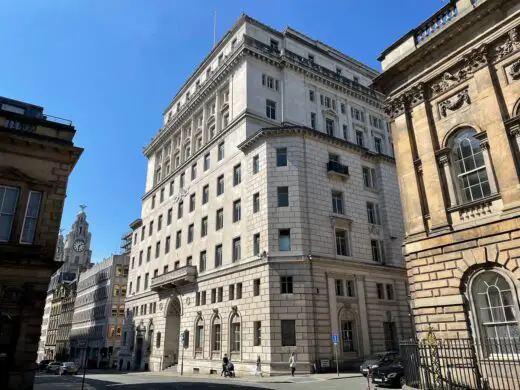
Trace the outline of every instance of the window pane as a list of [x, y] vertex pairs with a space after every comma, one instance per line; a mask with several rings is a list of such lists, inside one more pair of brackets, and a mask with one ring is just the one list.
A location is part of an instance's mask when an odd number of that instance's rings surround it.
[[40, 206], [41, 198], [41, 193], [32, 191], [30, 193], [27, 209], [25, 220], [24, 222], [22, 235], [21, 240], [22, 243], [33, 243], [35, 235], [37, 218]]

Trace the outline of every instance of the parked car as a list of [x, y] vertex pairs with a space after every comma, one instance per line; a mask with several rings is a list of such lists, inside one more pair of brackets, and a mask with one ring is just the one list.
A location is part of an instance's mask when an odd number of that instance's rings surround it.
[[400, 354], [396, 351], [388, 351], [384, 352], [376, 353], [367, 359], [361, 364], [360, 369], [361, 373], [366, 377], [370, 368], [373, 372], [373, 370], [377, 368], [382, 364], [386, 364], [394, 360]]
[[400, 361], [397, 359], [389, 363], [381, 365], [373, 371], [372, 378], [372, 383], [376, 384], [379, 386], [388, 386], [401, 388], [405, 384], [404, 369]]
[[73, 362], [63, 362], [59, 368], [59, 375], [66, 375], [70, 374], [74, 375], [77, 374], [78, 370], [78, 369], [77, 365]]
[[48, 359], [46, 360], [41, 360], [38, 364], [38, 369], [41, 371], [45, 370], [50, 362], [52, 362], [53, 361]]
[[61, 362], [57, 362], [53, 361], [47, 365], [46, 370], [47, 373], [53, 373], [57, 374], [60, 367], [62, 363]]

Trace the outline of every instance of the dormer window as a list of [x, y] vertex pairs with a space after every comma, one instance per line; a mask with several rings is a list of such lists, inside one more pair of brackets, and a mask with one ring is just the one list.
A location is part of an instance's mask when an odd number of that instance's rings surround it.
[[271, 39], [270, 42], [270, 47], [274, 50], [278, 51], [279, 49], [279, 42], [277, 40]]

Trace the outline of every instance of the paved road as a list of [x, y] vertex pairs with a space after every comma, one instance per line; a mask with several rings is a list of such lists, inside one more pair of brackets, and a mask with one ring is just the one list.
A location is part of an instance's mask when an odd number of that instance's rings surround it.
[[[117, 374], [108, 373], [104, 374], [90, 374], [86, 376], [85, 385], [85, 390], [201, 390], [211, 389], [216, 390], [257, 390], [261, 389], [278, 390], [316, 390], [317, 385], [322, 390], [344, 389], [353, 390], [367, 390], [367, 384], [366, 379], [360, 376], [347, 378], [332, 379], [318, 375], [300, 376], [293, 379], [289, 377], [275, 377], [256, 379], [254, 377], [226, 379], [215, 378], [199, 378], [192, 376], [181, 377], [164, 375], [152, 375], [148, 373]], [[81, 389], [82, 376], [59, 376], [42, 374], [36, 377], [34, 390], [77, 390]]]

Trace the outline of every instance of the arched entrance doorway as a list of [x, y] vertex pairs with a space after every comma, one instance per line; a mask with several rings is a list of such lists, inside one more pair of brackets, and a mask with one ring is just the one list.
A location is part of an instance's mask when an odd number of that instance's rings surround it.
[[169, 302], [166, 312], [166, 318], [164, 335], [163, 360], [162, 370], [178, 363], [179, 342], [180, 334], [180, 327], [181, 305], [178, 297], [172, 297]]

